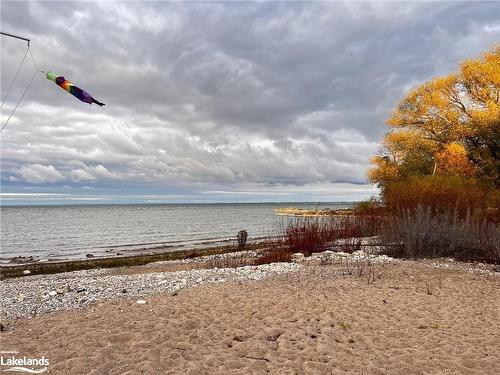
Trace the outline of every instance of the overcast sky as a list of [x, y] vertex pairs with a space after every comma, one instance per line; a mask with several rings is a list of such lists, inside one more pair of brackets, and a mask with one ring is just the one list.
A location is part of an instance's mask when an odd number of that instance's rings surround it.
[[[39, 74], [1, 137], [1, 176], [3, 204], [34, 202], [174, 202], [335, 201], [358, 200], [377, 193], [365, 178], [371, 156], [375, 154], [387, 128], [383, 122], [408, 89], [434, 76], [452, 73], [460, 60], [476, 57], [500, 39], [500, 4], [493, 2], [401, 2], [378, 3], [347, 2], [223, 2], [219, 3], [117, 2], [1, 2], [1, 30], [31, 38], [31, 49], [40, 69], [54, 71], [87, 91], [107, 106], [101, 107], [80, 102]], [[1, 37], [1, 88], [3, 100], [27, 47], [23, 41]], [[27, 59], [9, 99], [1, 110], [2, 125], [33, 74], [33, 63]]]

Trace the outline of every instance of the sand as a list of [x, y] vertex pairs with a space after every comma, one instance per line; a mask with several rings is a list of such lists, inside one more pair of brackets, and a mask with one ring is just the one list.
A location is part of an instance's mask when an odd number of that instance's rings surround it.
[[47, 373], [54, 374], [336, 374], [500, 374], [500, 275], [472, 273], [454, 269], [438, 269], [414, 261], [377, 266], [375, 281], [369, 283], [367, 276], [343, 275], [342, 265], [304, 266], [301, 271], [254, 282], [214, 284], [180, 291], [178, 295], [158, 295], [145, 298], [146, 304], [137, 304], [135, 299], [108, 301], [92, 305], [83, 310], [52, 313], [29, 319], [25, 318], [6, 322], [7, 329], [1, 336], [1, 350], [19, 350], [18, 356], [44, 356], [50, 360]]

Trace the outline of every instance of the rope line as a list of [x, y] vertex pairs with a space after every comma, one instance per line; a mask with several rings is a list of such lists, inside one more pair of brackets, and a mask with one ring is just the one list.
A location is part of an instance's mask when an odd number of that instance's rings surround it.
[[11, 118], [21, 102], [31, 85], [35, 77], [38, 72], [38, 70], [36, 70], [33, 75], [28, 85], [11, 113], [8, 118], [4, 125], [2, 127], [1, 126], [0, 133], [4, 130], [8, 123]]
[[30, 49], [29, 40], [27, 49], [21, 61], [21, 63], [9, 88], [6, 96], [0, 106], [0, 110], [2, 108], [8, 97], [15, 82], [16, 82], [17, 78], [26, 58], [28, 52], [35, 68], [35, 72], [34, 72], [32, 77], [23, 93], [10, 114], [6, 121], [0, 129], [0, 133], [3, 131], [16, 111], [21, 102], [28, 91], [37, 73], [45, 74], [45, 71], [39, 69], [38, 65]]
[[1, 34], [12, 37], [25, 40], [28, 42], [26, 51], [23, 57], [16, 73], [12, 81], [5, 97], [0, 106], [0, 110], [2, 109], [8, 98], [22, 68], [24, 64], [26, 58], [29, 53], [34, 66], [35, 70], [32, 77], [23, 93], [17, 102], [14, 108], [8, 117], [5, 123], [0, 127], [0, 133], [3, 131], [16, 111], [21, 102], [28, 91], [37, 73], [45, 73], [44, 71], [40, 70], [30, 49], [30, 43], [29, 39], [24, 38], [14, 35], [1, 32]]
[[29, 43], [20, 65], [12, 82], [10, 86], [6, 96], [4, 100], [1, 104], [0, 109], [2, 108], [8, 97], [14, 84], [16, 81], [19, 73], [23, 65], [27, 55], [29, 53], [35, 68], [35, 71], [32, 77], [23, 93], [10, 114], [6, 121], [0, 129], [0, 133], [3, 131], [16, 111], [22, 100], [26, 94], [30, 87], [37, 73], [45, 73], [44, 71], [40, 70], [30, 49]]
[[0, 106], [0, 110], [1, 110], [9, 95], [13, 86], [17, 79], [19, 73], [23, 65], [27, 55], [29, 51], [29, 46], [28, 49], [27, 49], [16, 73], [13, 80], [12, 81], [5, 97]]
[[45, 73], [45, 71], [39, 69], [39, 67], [35, 60], [35, 59], [28, 45], [28, 50], [34, 65], [36, 70], [41, 73]]

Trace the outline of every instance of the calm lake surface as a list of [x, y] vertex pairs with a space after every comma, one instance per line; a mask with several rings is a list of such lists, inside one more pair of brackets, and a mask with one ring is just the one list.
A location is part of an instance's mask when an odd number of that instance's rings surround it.
[[201, 247], [233, 242], [238, 231], [244, 229], [248, 231], [249, 241], [256, 241], [272, 233], [274, 228], [287, 219], [276, 215], [274, 209], [281, 207], [316, 208], [343, 208], [352, 207], [351, 203], [280, 203], [278, 204], [204, 204], [116, 205], [6, 206], [0, 208], [1, 220], [0, 263], [10, 263], [14, 257], [33, 257], [34, 261], [82, 259], [89, 253], [97, 257], [127, 255], [153, 252], [161, 247], [164, 252], [166, 247], [172, 249]]

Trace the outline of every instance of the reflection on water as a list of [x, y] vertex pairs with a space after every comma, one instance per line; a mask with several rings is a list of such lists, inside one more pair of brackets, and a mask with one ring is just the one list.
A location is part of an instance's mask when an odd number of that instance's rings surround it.
[[283, 204], [201, 204], [179, 205], [105, 205], [1, 207], [1, 246], [0, 259], [3, 263], [10, 258], [21, 256], [32, 256], [37, 260], [77, 258], [85, 258], [85, 254], [91, 253], [97, 256], [123, 254], [166, 247], [175, 248], [227, 243], [233, 240], [240, 229], [247, 229], [251, 241], [269, 234], [281, 219], [274, 215], [274, 208], [292, 206], [303, 208], [343, 208], [351, 206], [345, 203], [325, 203], [319, 204], [303, 203]]

